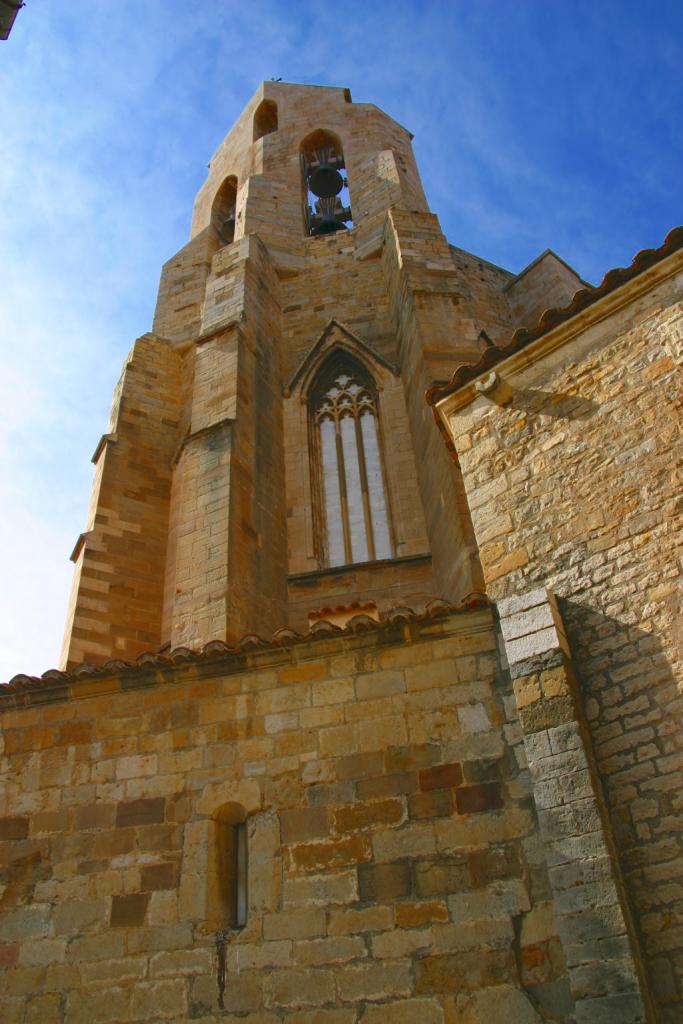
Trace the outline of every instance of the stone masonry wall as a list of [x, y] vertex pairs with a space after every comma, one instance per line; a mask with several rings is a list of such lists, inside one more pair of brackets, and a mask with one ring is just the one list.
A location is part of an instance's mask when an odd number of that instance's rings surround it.
[[681, 514], [680, 378], [678, 374], [683, 337], [682, 279], [679, 254], [655, 270], [661, 284], [638, 280], [612, 315], [577, 334], [564, 347], [534, 361], [532, 347], [496, 367], [513, 396], [503, 407], [481, 397], [446, 414], [463, 473], [489, 595], [498, 600], [544, 584], [559, 595], [624, 875], [662, 1019], [673, 1024], [683, 1013], [683, 951], [682, 706], [683, 658], [680, 581]]
[[[218, 649], [201, 659], [149, 663], [123, 674], [102, 672], [7, 688], [2, 695], [3, 753], [2, 759], [0, 953], [5, 1024], [99, 1024], [134, 1021], [240, 1020], [250, 1024], [373, 1024], [388, 1020], [432, 1024], [540, 1024], [540, 1020], [570, 1021], [572, 1006], [511, 691], [499, 667], [491, 612], [484, 608], [450, 615], [438, 614], [231, 656]], [[249, 914], [246, 928], [225, 938], [224, 1011], [220, 1010], [214, 907], [209, 906], [211, 817], [227, 802], [238, 802], [248, 814]]]
[[180, 354], [150, 334], [137, 340], [128, 357], [115, 397], [107, 441], [99, 446], [94, 485], [86, 529], [77, 559], [62, 664], [68, 667], [86, 660], [98, 665], [112, 657], [131, 659], [161, 644], [163, 592], [171, 484], [171, 463], [183, 417], [181, 376], [183, 360]]

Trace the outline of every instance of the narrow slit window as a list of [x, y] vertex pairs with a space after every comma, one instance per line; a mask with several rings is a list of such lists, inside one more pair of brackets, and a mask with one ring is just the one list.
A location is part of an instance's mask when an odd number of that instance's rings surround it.
[[247, 855], [248, 851], [247, 836], [247, 825], [245, 821], [233, 826], [234, 834], [234, 879], [235, 883], [234, 900], [234, 928], [243, 928], [247, 922], [248, 892], [248, 870]]
[[219, 809], [214, 817], [214, 853], [209, 859], [208, 918], [217, 930], [233, 930], [245, 927], [248, 915], [248, 825], [241, 807], [229, 804]]
[[379, 437], [377, 403], [374, 382], [350, 357], [335, 361], [321, 377], [319, 385], [314, 388], [311, 406], [317, 466], [318, 490], [321, 507], [319, 517], [322, 561], [330, 567], [389, 558], [393, 555]]

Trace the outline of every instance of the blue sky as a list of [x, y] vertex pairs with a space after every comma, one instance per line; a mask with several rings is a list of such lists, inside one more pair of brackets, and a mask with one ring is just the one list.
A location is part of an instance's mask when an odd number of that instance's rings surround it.
[[627, 264], [638, 249], [659, 244], [671, 227], [683, 221], [683, 3], [666, 0], [650, 5], [622, 0], [471, 0], [322, 4], [268, 0], [245, 4], [227, 0], [27, 0], [8, 42], [0, 43], [0, 506], [3, 512], [0, 533], [0, 679], [21, 671], [37, 674], [57, 663], [71, 574], [68, 555], [84, 523], [92, 469], [89, 459], [106, 425], [112, 390], [131, 342], [150, 328], [160, 267], [186, 240], [194, 195], [204, 179], [207, 161], [262, 79], [349, 86], [356, 101], [374, 102], [415, 133], [415, 149], [429, 201], [450, 241], [517, 272], [546, 247], [552, 247], [590, 281], [597, 282], [610, 267]]

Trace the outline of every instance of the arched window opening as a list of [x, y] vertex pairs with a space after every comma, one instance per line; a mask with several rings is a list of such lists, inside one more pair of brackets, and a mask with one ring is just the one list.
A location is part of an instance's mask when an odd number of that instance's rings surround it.
[[353, 226], [344, 156], [340, 140], [330, 132], [318, 129], [305, 139], [300, 149], [304, 199], [304, 218], [306, 233], [311, 236], [323, 235], [346, 229]]
[[212, 915], [222, 930], [242, 929], [246, 924], [248, 909], [248, 837], [245, 810], [239, 804], [225, 804], [213, 816], [214, 834], [213, 867], [209, 896], [209, 904]]
[[376, 388], [369, 374], [351, 357], [342, 354], [327, 364], [311, 392], [309, 404], [314, 454], [314, 479], [316, 483], [321, 560], [330, 567], [393, 557], [393, 551], [382, 462]]
[[277, 105], [273, 100], [264, 99], [259, 105], [255, 113], [253, 123], [253, 141], [255, 142], [259, 139], [278, 130], [278, 116]]
[[212, 208], [211, 222], [223, 245], [234, 242], [237, 191], [237, 177], [229, 176], [225, 180], [216, 194]]

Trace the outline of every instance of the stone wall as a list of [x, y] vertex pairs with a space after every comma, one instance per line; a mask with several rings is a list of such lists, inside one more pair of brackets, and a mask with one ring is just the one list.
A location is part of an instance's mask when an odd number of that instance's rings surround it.
[[[0, 920], [3, 1008], [6, 1023], [241, 1020], [254, 1024], [343, 1024], [402, 1021], [530, 1024], [541, 1020], [535, 1006], [559, 1021], [570, 1020], [571, 1002], [512, 693], [499, 664], [491, 612], [484, 608], [452, 614], [441, 611], [378, 625], [362, 620], [345, 633], [230, 655], [213, 646], [203, 658], [153, 659], [121, 675], [105, 670], [11, 687], [3, 693], [2, 916]], [[212, 891], [211, 827], [216, 811], [228, 802], [243, 806], [249, 829], [249, 917], [244, 930], [217, 936]], [[217, 937], [227, 970], [220, 1012]]]
[[98, 663], [112, 657], [131, 659], [161, 643], [161, 622], [173, 456], [178, 445], [183, 413], [182, 355], [151, 334], [137, 340], [128, 357], [114, 399], [108, 434], [97, 447], [95, 477], [85, 530], [73, 554], [76, 565], [61, 664], [67, 667], [88, 660]]
[[559, 595], [621, 863], [662, 1019], [673, 1024], [683, 1011], [683, 872], [681, 814], [681, 697], [682, 667], [680, 572], [681, 504], [680, 383], [675, 364], [680, 364], [683, 327], [681, 257], [678, 253], [588, 312], [495, 367], [511, 396], [504, 406], [479, 395], [471, 383], [441, 405], [462, 469], [488, 590], [491, 598], [506, 598], [543, 584]]

